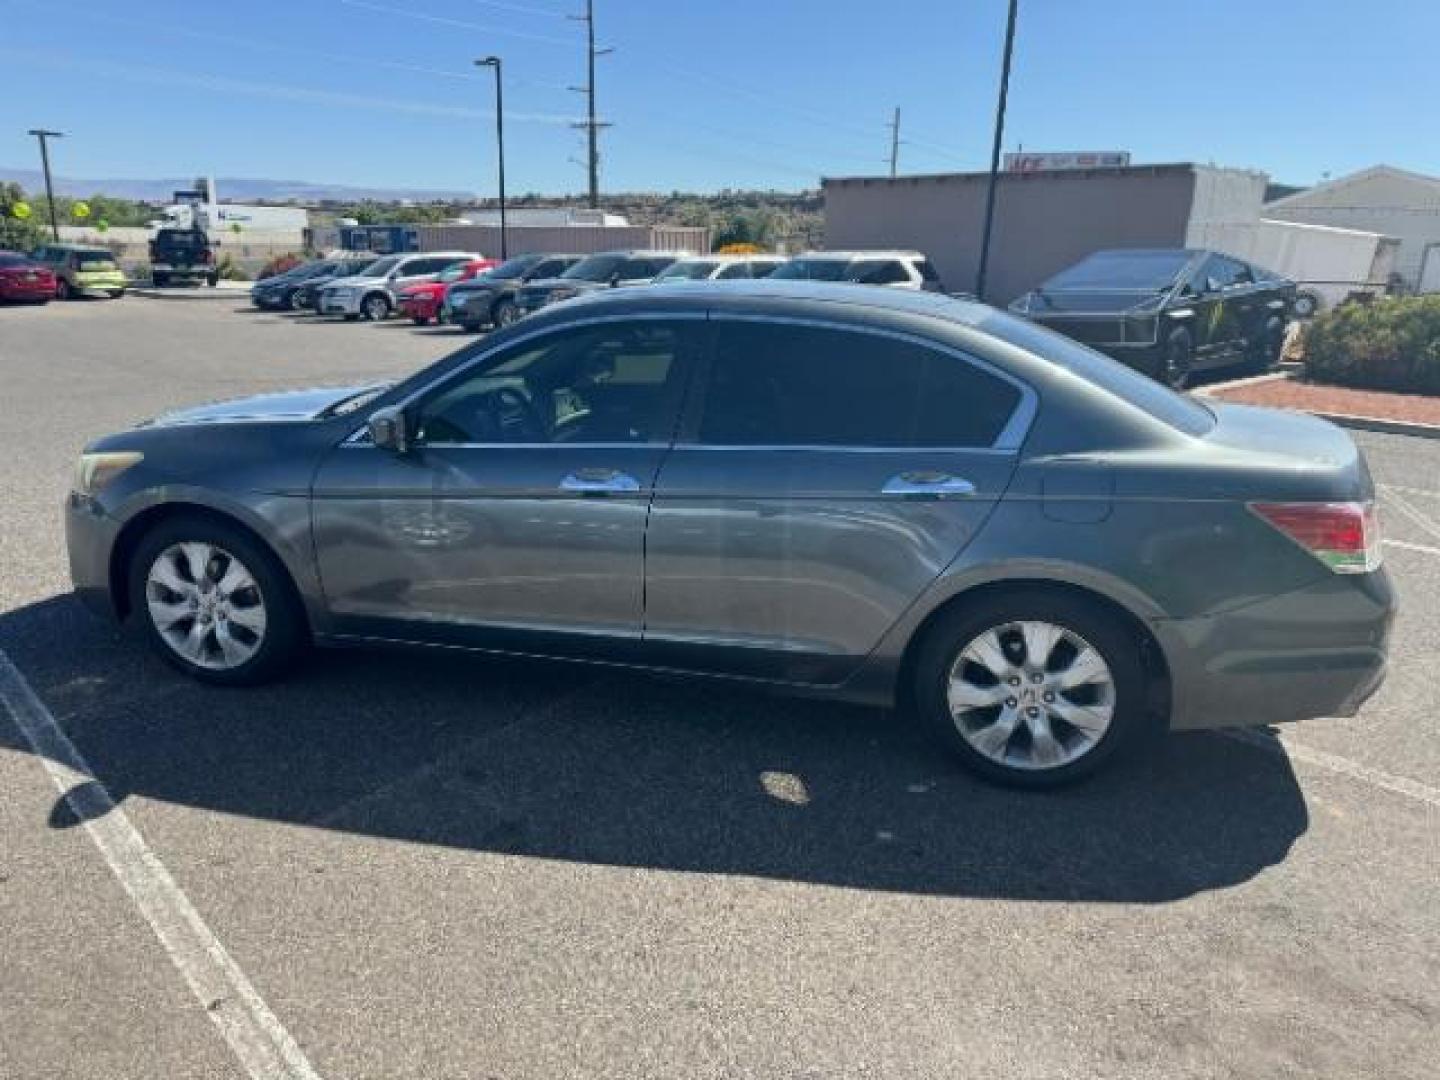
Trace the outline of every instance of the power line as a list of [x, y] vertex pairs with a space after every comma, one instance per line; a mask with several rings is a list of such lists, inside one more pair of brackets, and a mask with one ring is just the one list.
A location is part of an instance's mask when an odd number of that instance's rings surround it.
[[489, 26], [451, 18], [370, 3], [366, 0], [336, 0], [341, 4], [378, 13], [462, 29], [466, 29], [492, 35], [499, 35], [556, 45], [571, 46], [574, 42], [569, 39]]
[[471, 0], [471, 2], [506, 12], [544, 17], [561, 18], [564, 13], [558, 10], [535, 7], [507, 2], [507, 0]]

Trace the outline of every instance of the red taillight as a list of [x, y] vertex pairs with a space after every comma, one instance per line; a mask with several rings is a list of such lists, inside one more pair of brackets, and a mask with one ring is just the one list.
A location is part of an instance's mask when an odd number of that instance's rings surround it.
[[1321, 503], [1251, 503], [1250, 510], [1315, 556], [1337, 573], [1363, 573], [1373, 571], [1381, 565], [1381, 542], [1378, 518], [1373, 502]]

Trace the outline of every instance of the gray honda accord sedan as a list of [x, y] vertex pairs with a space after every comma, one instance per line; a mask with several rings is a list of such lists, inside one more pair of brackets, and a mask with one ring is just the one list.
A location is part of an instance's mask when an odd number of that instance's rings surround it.
[[884, 705], [903, 702], [960, 760], [990, 779], [1038, 788], [1090, 774], [1154, 725], [1179, 730], [1351, 715], [1382, 680], [1394, 600], [1381, 561], [1372, 482], [1360, 451], [1339, 428], [1305, 416], [1187, 399], [1070, 340], [985, 306], [922, 293], [797, 282], [741, 281], [608, 292], [548, 308], [393, 385], [276, 394], [176, 412], [92, 443], [81, 456], [66, 511], [75, 589], [91, 608], [133, 622], [172, 665], [205, 682], [242, 685], [276, 677], [309, 645], [408, 643], [687, 672]]

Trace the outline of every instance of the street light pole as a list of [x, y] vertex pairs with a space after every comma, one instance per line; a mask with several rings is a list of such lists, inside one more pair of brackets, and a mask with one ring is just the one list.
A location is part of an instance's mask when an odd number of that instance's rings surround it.
[[500, 56], [490, 56], [476, 61], [477, 65], [493, 67], [495, 74], [496, 127], [498, 158], [498, 185], [500, 224], [500, 254], [502, 262], [508, 259], [508, 246], [507, 235], [503, 112], [502, 63]]
[[993, 226], [997, 182], [1003, 138], [1004, 124], [1017, 15], [1018, 0], [1009, 0], [1008, 15], [994, 133], [981, 245], [976, 280], [975, 292], [977, 299], [984, 301], [990, 248]]
[[41, 152], [43, 171], [53, 239], [59, 241], [58, 225], [48, 152], [47, 139], [52, 138], [58, 138], [63, 137], [63, 133], [41, 129], [31, 129], [28, 133], [38, 139]]

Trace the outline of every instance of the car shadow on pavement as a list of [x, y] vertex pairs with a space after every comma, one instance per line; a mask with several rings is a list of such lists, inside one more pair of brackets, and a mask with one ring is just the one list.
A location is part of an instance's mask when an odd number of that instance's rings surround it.
[[[285, 683], [242, 691], [203, 687], [172, 671], [131, 634], [92, 618], [68, 595], [0, 615], [0, 645], [24, 674], [118, 803], [133, 795], [206, 810], [418, 843], [547, 859], [701, 873], [743, 875], [908, 893], [1053, 901], [1164, 902], [1241, 883], [1283, 860], [1309, 824], [1305, 801], [1284, 753], [1208, 733], [1169, 737], [1084, 785], [1046, 794], [1012, 792], [978, 782], [934, 750], [905, 717], [879, 710], [768, 696], [692, 679], [646, 677], [587, 667], [506, 661], [424, 651], [314, 653]], [[0, 747], [30, 751], [10, 717], [0, 716]], [[50, 812], [57, 829], [76, 823], [63, 799]]]

